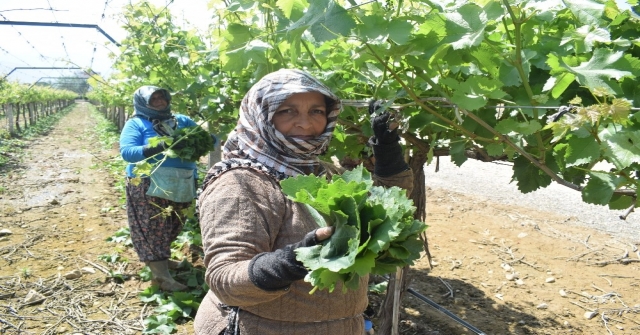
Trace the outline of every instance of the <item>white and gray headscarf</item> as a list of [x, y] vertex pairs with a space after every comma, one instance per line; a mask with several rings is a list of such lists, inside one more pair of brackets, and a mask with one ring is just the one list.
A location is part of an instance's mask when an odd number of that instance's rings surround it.
[[[177, 127], [177, 122], [171, 111], [171, 95], [168, 90], [153, 86], [146, 85], [148, 86], [142, 86], [135, 91], [133, 97], [134, 112], [133, 117], [139, 117], [148, 120], [152, 122], [153, 128], [159, 136], [171, 136]], [[167, 106], [162, 109], [157, 109], [151, 106], [150, 102], [152, 95], [157, 92], [160, 92], [167, 102]]]
[[[135, 91], [133, 96], [134, 116], [139, 116], [151, 120], [157, 119], [162, 121], [171, 118], [172, 115], [171, 110], [171, 94], [165, 89], [154, 86], [146, 85], [148, 86], [141, 86]], [[167, 102], [167, 106], [161, 110], [156, 109], [150, 106], [151, 96], [156, 92], [161, 92]]]
[[[240, 116], [237, 126], [229, 136], [223, 148], [223, 161], [216, 164], [211, 168], [204, 182], [204, 186], [224, 172], [237, 167], [251, 168], [268, 174], [279, 180], [301, 174], [317, 173], [322, 169], [317, 157], [327, 151], [338, 116], [342, 109], [341, 101], [330, 89], [308, 73], [295, 69], [282, 69], [264, 76], [247, 93], [241, 103], [240, 110]], [[277, 130], [272, 122], [272, 118], [279, 106], [289, 97], [295, 93], [318, 92], [324, 95], [327, 102], [327, 125], [323, 133], [315, 139], [305, 140], [286, 136]]]

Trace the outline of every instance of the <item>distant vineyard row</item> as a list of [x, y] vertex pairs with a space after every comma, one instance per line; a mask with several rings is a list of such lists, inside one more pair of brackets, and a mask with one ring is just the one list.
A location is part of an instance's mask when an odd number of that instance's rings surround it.
[[0, 82], [0, 134], [6, 133], [8, 136], [12, 136], [33, 125], [41, 118], [57, 112], [70, 104], [76, 98], [77, 93], [65, 90], [60, 90], [48, 87], [27, 85], [16, 83], [4, 82]]

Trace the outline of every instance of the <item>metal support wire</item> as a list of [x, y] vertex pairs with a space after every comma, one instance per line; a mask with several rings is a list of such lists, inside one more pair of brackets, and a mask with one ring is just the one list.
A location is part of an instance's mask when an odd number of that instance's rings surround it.
[[97, 30], [114, 44], [119, 47], [120, 45], [119, 43], [97, 25], [93, 24], [87, 24], [65, 23], [58, 23], [36, 22], [14, 21], [0, 21], [0, 25], [11, 25], [18, 26], [16, 25], [31, 26], [45, 26], [60, 27], [83, 28], [93, 28]]
[[52, 79], [79, 80], [81, 79], [86, 81], [89, 78], [87, 77], [41, 77], [27, 88], [27, 90], [31, 89], [34, 86], [41, 81], [45, 79]]
[[[93, 45], [93, 49], [91, 59], [89, 68], [92, 70], [94, 61], [97, 48], [96, 46], [97, 42], [94, 41]], [[109, 0], [106, 0], [104, 6], [103, 11], [101, 15], [100, 23], [101, 25], [105, 18], [105, 13], [109, 3]]]
[[424, 302], [446, 315], [461, 325], [478, 335], [487, 335], [485, 333], [462, 319], [453, 313], [424, 296], [420, 294], [411, 288], [407, 288], [407, 292], [413, 295]]
[[[435, 302], [424, 296], [419, 293], [411, 288], [407, 288], [406, 291], [444, 314], [448, 316], [455, 321], [466, 328], [473, 332], [477, 335], [487, 335], [487, 334], [470, 324], [453, 313], [449, 311]], [[391, 277], [388, 275], [383, 275], [382, 277], [389, 281]], [[398, 283], [395, 284], [398, 285]]]
[[54, 69], [60, 69], [69, 70], [82, 69], [79, 67], [14, 67], [10, 72], [5, 75], [2, 79], [4, 79], [10, 75], [15, 71], [19, 69], [25, 69], [30, 70], [35, 69], [39, 70]]
[[[12, 21], [9, 21], [5, 16], [0, 13], [0, 17], [4, 19], [4, 21], [0, 21], [0, 24], [10, 24], [20, 37], [22, 37], [25, 41], [35, 52], [39, 54], [40, 58], [46, 62], [48, 61], [47, 57], [46, 57], [37, 49], [36, 48], [16, 27], [11, 24]], [[53, 62], [49, 62], [52, 66], [53, 66]]]
[[[495, 106], [483, 106], [484, 109], [492, 108], [499, 109], [503, 108], [506, 109], [515, 109], [519, 108], [526, 109], [559, 109], [567, 106], [537, 106], [515, 105], [497, 105]], [[342, 106], [361, 107], [368, 107], [371, 100], [357, 100], [346, 99], [341, 100]], [[421, 101], [429, 101], [442, 102], [447, 103], [439, 107], [445, 107], [457, 109], [460, 108], [456, 105], [451, 103], [448, 99], [440, 97], [433, 97], [431, 98], [421, 99]], [[410, 105], [414, 105], [416, 103], [410, 103], [408, 104], [391, 104], [388, 108], [399, 110], [400, 109], [405, 108]], [[640, 108], [633, 107], [629, 110], [636, 111], [640, 110]]]
[[[70, 62], [71, 58], [68, 52], [64, 39], [64, 36], [61, 32], [60, 36], [62, 43], [63, 48], [68, 60], [69, 60]], [[54, 19], [55, 23], [58, 23], [57, 17], [56, 17], [54, 9], [51, 5], [50, 1], [48, 0], [47, 0], [48, 6], [49, 4], [49, 9], [51, 12]], [[57, 30], [60, 31], [60, 29]]]

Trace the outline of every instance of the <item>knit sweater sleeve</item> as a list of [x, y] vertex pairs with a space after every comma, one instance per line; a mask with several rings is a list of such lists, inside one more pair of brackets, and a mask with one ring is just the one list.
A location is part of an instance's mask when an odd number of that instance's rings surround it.
[[285, 199], [276, 182], [260, 174], [246, 169], [234, 169], [223, 174], [203, 192], [200, 198], [200, 220], [206, 267], [205, 279], [211, 290], [221, 302], [231, 306], [248, 306], [260, 304], [275, 299], [287, 291], [265, 291], [254, 285], [248, 274], [249, 264], [254, 256], [263, 252], [270, 252], [277, 248], [276, 241], [281, 226], [286, 215]]
[[410, 195], [413, 189], [413, 173], [411, 169], [409, 169], [387, 177], [381, 177], [374, 174], [374, 184], [378, 186], [390, 187], [395, 186], [406, 190], [408, 196]]
[[145, 135], [145, 128], [141, 120], [137, 118], [132, 118], [126, 122], [121, 132], [119, 144], [122, 158], [127, 162], [134, 163], [145, 159], [142, 151], [145, 144], [146, 144]]

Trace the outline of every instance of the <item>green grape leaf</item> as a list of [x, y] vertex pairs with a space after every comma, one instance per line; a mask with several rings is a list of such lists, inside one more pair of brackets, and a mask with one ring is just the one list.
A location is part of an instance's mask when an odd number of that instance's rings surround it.
[[551, 91], [551, 95], [555, 100], [562, 95], [566, 90], [569, 86], [571, 84], [575, 81], [576, 77], [573, 73], [566, 72], [558, 75], [550, 77], [543, 87], [543, 92]]
[[327, 41], [335, 39], [339, 36], [348, 36], [356, 26], [354, 19], [350, 16], [344, 8], [332, 1], [329, 6], [326, 12], [311, 25], [310, 30], [311, 33], [316, 40], [320, 42]]
[[485, 146], [485, 148], [489, 156], [495, 157], [502, 156], [504, 152], [504, 145], [500, 143], [493, 143]]
[[371, 174], [361, 165], [350, 171], [347, 171], [341, 175], [333, 175], [331, 181], [313, 175], [292, 177], [281, 181], [283, 192], [292, 199], [310, 206], [311, 215], [318, 221], [330, 223], [336, 228], [331, 237], [320, 245], [295, 249], [296, 257], [311, 272], [304, 278], [317, 289], [334, 290], [341, 281], [344, 289], [355, 289], [359, 286], [361, 277], [371, 273], [384, 273], [394, 267], [409, 265], [420, 256], [421, 246], [420, 234], [427, 228], [424, 222], [412, 219], [416, 208], [406, 194], [406, 190], [396, 187], [385, 188], [373, 185]]
[[369, 43], [376, 44], [385, 43], [388, 36], [388, 31], [387, 27], [389, 23], [382, 15], [370, 15], [359, 18], [363, 22], [358, 26], [358, 30], [363, 38], [364, 36]]
[[467, 159], [465, 152], [466, 148], [466, 142], [462, 141], [458, 141], [460, 142], [455, 142], [450, 145], [450, 153], [451, 161], [458, 167], [462, 165]]
[[315, 0], [310, 2], [310, 6], [306, 10], [305, 14], [298, 20], [290, 25], [287, 29], [289, 31], [293, 31], [301, 28], [305, 29], [310, 26], [322, 19], [325, 14], [326, 9], [329, 5], [330, 0]]
[[614, 210], [621, 210], [629, 208], [633, 203], [633, 198], [630, 196], [615, 194], [613, 194], [608, 204], [609, 205], [609, 209]]
[[518, 189], [523, 193], [528, 193], [537, 190], [537, 189], [546, 187], [550, 185], [552, 180], [551, 177], [545, 174], [537, 167], [523, 156], [519, 156], [514, 161], [513, 169], [514, 173], [511, 181], [517, 181]]
[[631, 130], [617, 130], [613, 125], [601, 131], [599, 135], [604, 142], [607, 149], [605, 155], [608, 159], [611, 162], [619, 169], [623, 169], [628, 167], [634, 163], [640, 163], [640, 132]]
[[147, 333], [172, 334], [177, 328], [176, 324], [166, 315], [159, 314], [157, 315], [152, 315], [145, 319], [144, 321]]
[[508, 134], [512, 132], [524, 135], [530, 135], [535, 133], [541, 129], [542, 127], [539, 122], [532, 120], [523, 122], [519, 122], [514, 119], [509, 118], [499, 121], [495, 129], [503, 134]]
[[308, 268], [312, 270], [323, 268], [333, 272], [338, 272], [351, 266], [354, 262], [357, 252], [359, 240], [359, 229], [347, 223], [349, 216], [340, 212], [335, 212], [335, 230], [330, 239], [321, 245], [310, 247], [297, 248], [295, 251], [297, 256], [296, 258]]
[[[317, 197], [318, 190], [326, 186], [328, 182], [323, 178], [318, 178], [312, 174], [310, 175], [301, 175], [283, 180], [280, 184], [284, 193], [294, 200], [303, 203], [310, 204], [313, 198]], [[301, 199], [311, 199], [306, 201]], [[297, 194], [301, 191], [301, 195]]]
[[400, 45], [404, 45], [410, 41], [412, 29], [413, 29], [413, 25], [409, 22], [401, 18], [397, 18], [390, 22], [388, 26], [388, 30], [389, 38], [396, 43]]
[[582, 192], [582, 198], [584, 202], [600, 205], [607, 205], [611, 199], [614, 191], [616, 190], [619, 178], [606, 173], [596, 172], [590, 172], [589, 174], [590, 178]]
[[455, 50], [464, 49], [479, 45], [483, 40], [485, 28], [487, 23], [487, 14], [477, 5], [472, 3], [468, 3], [458, 8], [456, 12], [448, 12], [443, 14], [446, 18], [445, 24], [447, 35], [444, 41], [450, 44]]
[[602, 18], [604, 13], [605, 5], [596, 1], [590, 0], [563, 0], [565, 4], [576, 17], [579, 21], [585, 24], [597, 26]]
[[283, 13], [287, 19], [294, 19], [297, 13], [303, 13], [307, 4], [307, 2], [303, 0], [277, 0], [276, 5]]
[[569, 139], [565, 154], [566, 167], [568, 167], [591, 163], [597, 160], [600, 156], [600, 147], [595, 138], [591, 137], [581, 138], [574, 136]]
[[595, 50], [591, 59], [587, 62], [583, 62], [578, 66], [574, 67], [567, 65], [561, 58], [560, 61], [563, 67], [572, 73], [576, 75], [578, 82], [582, 85], [592, 90], [597, 89], [604, 89], [611, 94], [615, 94], [616, 92], [611, 83], [611, 78], [618, 80], [626, 76], [633, 76], [628, 62], [624, 60], [622, 51], [613, 51], [608, 49], [600, 48]]

